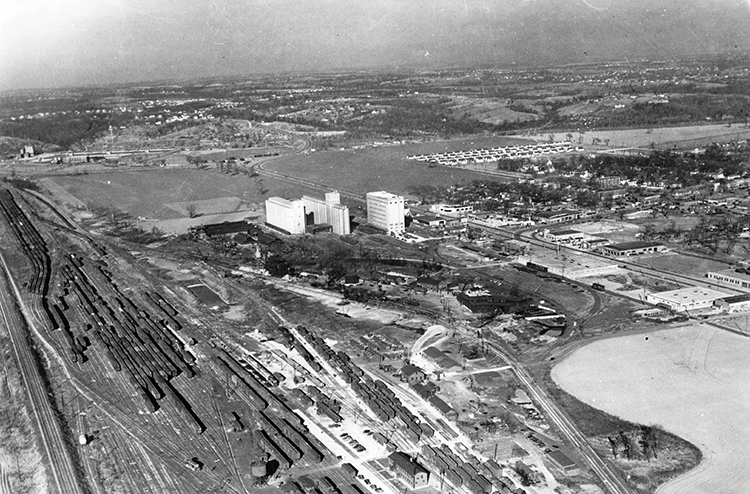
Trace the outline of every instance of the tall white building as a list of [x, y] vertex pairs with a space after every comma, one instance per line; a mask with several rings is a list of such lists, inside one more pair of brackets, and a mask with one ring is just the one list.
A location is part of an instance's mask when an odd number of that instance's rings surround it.
[[394, 234], [403, 233], [405, 229], [405, 221], [404, 198], [384, 191], [367, 193], [367, 220], [369, 224], [378, 228], [385, 230], [390, 234]]
[[332, 226], [333, 232], [342, 235], [346, 235], [350, 234], [350, 222], [349, 209], [347, 206], [340, 204], [330, 204], [328, 211], [328, 223]]
[[314, 224], [329, 223], [328, 216], [328, 209], [326, 201], [318, 198], [305, 195], [301, 199], [305, 207], [306, 223], [309, 224]]
[[302, 200], [295, 200], [291, 201], [278, 197], [271, 197], [265, 201], [266, 215], [266, 223], [271, 226], [277, 228], [290, 234], [300, 234], [305, 232], [305, 207]]
[[300, 200], [290, 201], [276, 197], [266, 200], [266, 207], [267, 223], [289, 233], [304, 233], [306, 225], [315, 224], [330, 224], [334, 233], [342, 235], [350, 234], [350, 225], [349, 210], [347, 206], [340, 204], [340, 194], [336, 191], [325, 194], [325, 200], [310, 196], [303, 196]]

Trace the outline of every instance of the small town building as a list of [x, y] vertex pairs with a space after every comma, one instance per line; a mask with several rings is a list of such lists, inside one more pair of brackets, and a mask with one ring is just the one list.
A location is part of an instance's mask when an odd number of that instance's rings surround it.
[[401, 372], [401, 380], [413, 386], [414, 384], [424, 382], [426, 375], [423, 370], [416, 366], [412, 364], [407, 364], [402, 367]]
[[250, 228], [250, 224], [246, 221], [242, 220], [241, 221], [217, 223], [213, 224], [206, 224], [199, 227], [206, 236], [210, 237], [240, 233], [247, 233]]
[[433, 406], [450, 420], [456, 420], [459, 414], [448, 404], [443, 400], [437, 396], [433, 396], [429, 399], [429, 403]]
[[583, 240], [581, 243], [581, 248], [592, 250], [604, 247], [611, 244], [610, 240], [604, 238], [592, 236]]
[[429, 400], [440, 388], [436, 385], [430, 381], [427, 381], [423, 383], [415, 383], [412, 387], [417, 394], [424, 400]]
[[548, 241], [565, 244], [577, 242], [583, 240], [586, 235], [582, 232], [571, 229], [562, 229], [556, 230], [546, 229], [544, 232], [544, 236]]
[[458, 301], [474, 314], [490, 313], [501, 309], [507, 305], [504, 300], [491, 294], [479, 293], [475, 294], [467, 293], [460, 293], [456, 295], [457, 302]]
[[750, 311], [750, 294], [742, 294], [725, 298], [714, 301], [714, 305], [715, 307], [730, 313], [735, 312], [741, 312]]
[[635, 242], [630, 242], [608, 245], [602, 248], [602, 252], [607, 255], [619, 257], [662, 252], [666, 250], [666, 246], [658, 242], [634, 241]]
[[469, 205], [457, 205], [438, 204], [429, 206], [431, 212], [448, 216], [464, 216], [473, 211], [473, 206]]
[[456, 369], [460, 368], [460, 364], [453, 359], [449, 357], [442, 351], [435, 347], [429, 347], [422, 352], [424, 356], [428, 358], [434, 362], [443, 370], [447, 370]]
[[583, 211], [564, 209], [560, 210], [550, 211], [542, 211], [537, 213], [536, 217], [540, 223], [551, 224], [563, 223], [580, 219], [583, 215]]
[[576, 463], [559, 450], [554, 450], [547, 454], [547, 457], [552, 465], [567, 476], [579, 475], [581, 473], [579, 468]]
[[445, 226], [445, 220], [439, 216], [429, 215], [420, 215], [413, 218], [417, 223], [428, 226], [434, 228], [439, 228]]
[[444, 280], [437, 278], [424, 277], [420, 277], [416, 279], [416, 284], [421, 287], [432, 290], [439, 291], [445, 288], [447, 284]]
[[357, 285], [361, 283], [361, 280], [359, 276], [355, 274], [348, 274], [344, 276], [344, 285], [347, 286], [352, 286]]
[[622, 182], [622, 178], [618, 176], [602, 176], [604, 177], [599, 177], [594, 180], [597, 186], [603, 189], [614, 189], [620, 187]]
[[397, 451], [388, 456], [391, 470], [395, 473], [397, 478], [412, 489], [418, 489], [428, 485], [430, 472], [405, 453]]

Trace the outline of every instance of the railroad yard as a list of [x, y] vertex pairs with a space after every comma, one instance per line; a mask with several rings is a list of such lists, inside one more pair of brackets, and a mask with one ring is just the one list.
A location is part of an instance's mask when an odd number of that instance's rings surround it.
[[[1, 190], [0, 209], [10, 242], [4, 249], [27, 327], [40, 342], [35, 347], [47, 363], [39, 388], [42, 395], [54, 389], [48, 426], [78, 439], [42, 453], [50, 488], [60, 492], [259, 492], [267, 485], [302, 492], [314, 485], [319, 493], [402, 492], [404, 485], [388, 466], [388, 456], [397, 451], [414, 455], [440, 479], [433, 482], [474, 494], [493, 492], [524, 492], [524, 481], [510, 465], [533, 447], [526, 435], [511, 432], [522, 422], [544, 431], [550, 427], [530, 402], [508, 410], [505, 401], [480, 403], [479, 388], [498, 388], [509, 397], [519, 384], [502, 360], [490, 353], [462, 361], [463, 336], [433, 338], [416, 346], [419, 334], [406, 338], [364, 332], [357, 339], [333, 339], [332, 332], [299, 324], [297, 313], [287, 316], [261, 297], [241, 293], [240, 283], [225, 288], [236, 298], [250, 297], [256, 321], [231, 322], [215, 311], [227, 310], [208, 275], [203, 283], [188, 275], [180, 285], [144, 269], [145, 264], [119, 248], [80, 230], [51, 205], [24, 191]], [[443, 365], [454, 366], [450, 373], [428, 374], [422, 388], [406, 385], [403, 381], [403, 356], [415, 349], [415, 360], [432, 369], [422, 352], [429, 347], [436, 352], [439, 343], [445, 350]], [[3, 470], [10, 493], [25, 485], [19, 472]], [[557, 483], [539, 456], [536, 473], [550, 489]]]

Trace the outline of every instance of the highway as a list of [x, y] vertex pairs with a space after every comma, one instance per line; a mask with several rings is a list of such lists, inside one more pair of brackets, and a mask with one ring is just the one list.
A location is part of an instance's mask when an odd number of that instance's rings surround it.
[[491, 342], [487, 342], [487, 346], [493, 350], [499, 357], [512, 367], [516, 375], [521, 382], [526, 387], [534, 401], [539, 404], [549, 418], [567, 439], [573, 445], [595, 473], [599, 477], [610, 494], [631, 494], [631, 490], [625, 485], [609, 466], [593, 449], [582, 434], [566, 415], [540, 386], [534, 380], [521, 364], [511, 357], [499, 346]]
[[[28, 335], [23, 322], [8, 291], [9, 286], [13, 284], [11, 275], [4, 257], [0, 253], [0, 259], [3, 265], [2, 286], [0, 290], [0, 311], [2, 315], [2, 323], [7, 327], [19, 367], [19, 371], [30, 402], [29, 411], [39, 433], [41, 452], [46, 459], [45, 464], [49, 477], [50, 490], [62, 494], [75, 494], [84, 492], [79, 484], [75, 467], [66, 445], [61, 427], [53, 411], [37, 365], [28, 343]], [[16, 286], [12, 289], [17, 292]]]

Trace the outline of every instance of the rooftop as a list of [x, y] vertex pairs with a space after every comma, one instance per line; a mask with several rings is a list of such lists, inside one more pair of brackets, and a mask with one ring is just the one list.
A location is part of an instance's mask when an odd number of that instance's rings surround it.
[[582, 235], [583, 233], [579, 231], [571, 229], [562, 229], [558, 230], [552, 230], [548, 233], [551, 235], [559, 236], [564, 235], [571, 235], [580, 234]]
[[394, 452], [388, 457], [392, 462], [412, 477], [419, 473], [427, 473], [426, 469], [411, 459], [411, 457], [405, 453], [401, 452]]
[[554, 450], [547, 454], [552, 459], [559, 465], [564, 468], [568, 468], [577, 466], [574, 462], [563, 453], [558, 450]]
[[401, 196], [397, 196], [397, 195], [384, 191], [376, 191], [372, 192], [369, 192], [365, 195], [368, 197], [373, 197], [392, 200], [395, 199], [401, 199]]
[[722, 298], [723, 302], [730, 304], [740, 303], [748, 301], [750, 301], [750, 294], [738, 294], [740, 295], [730, 296], [723, 299]]
[[632, 242], [628, 242], [616, 244], [612, 244], [608, 246], [608, 248], [622, 251], [647, 248], [663, 246], [663, 244], [658, 242], [638, 241], [634, 241]]
[[402, 375], [407, 376], [409, 376], [418, 373], [424, 373], [424, 371], [418, 367], [412, 364], [407, 364], [402, 367], [401, 371]]
[[672, 291], [652, 293], [651, 297], [673, 303], [680, 304], [689, 301], [693, 302], [708, 301], [726, 298], [729, 294], [708, 288], [698, 287], [689, 287]]
[[737, 270], [729, 269], [724, 270], [712, 272], [710, 274], [716, 275], [725, 276], [724, 277], [737, 279], [745, 281], [750, 281], [750, 275], [746, 273], [740, 272], [735, 271]]

